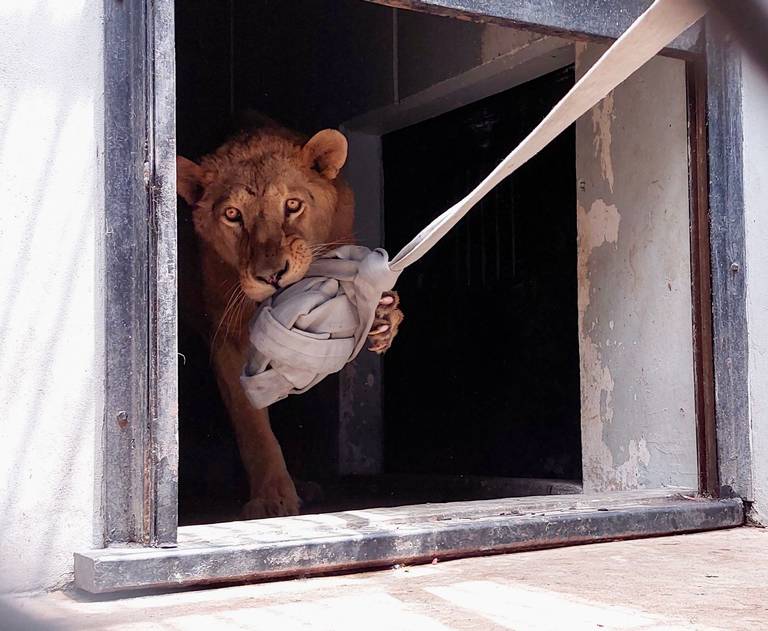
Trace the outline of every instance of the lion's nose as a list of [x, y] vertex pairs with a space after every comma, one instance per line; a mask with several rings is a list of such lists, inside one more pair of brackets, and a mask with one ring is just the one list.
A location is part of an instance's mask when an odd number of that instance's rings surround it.
[[261, 276], [260, 275], [259, 279], [271, 285], [277, 289], [281, 288], [280, 287], [280, 281], [287, 272], [289, 268], [289, 262], [286, 260], [285, 264], [282, 269], [271, 274], [265, 277]]

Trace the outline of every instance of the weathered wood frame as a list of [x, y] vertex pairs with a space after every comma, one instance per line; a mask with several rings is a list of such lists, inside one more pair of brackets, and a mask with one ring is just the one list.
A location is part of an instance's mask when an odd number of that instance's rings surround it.
[[[106, 358], [103, 478], [104, 546], [136, 543], [154, 547], [175, 546], [177, 535], [177, 345], [176, 337], [175, 120], [173, 0], [105, 0], [105, 166], [106, 216], [104, 229], [105, 345]], [[700, 415], [700, 457], [707, 457], [702, 469], [702, 489], [751, 500], [751, 472], [747, 394], [747, 350], [741, 126], [740, 57], [734, 46], [716, 42], [709, 30], [696, 26], [672, 43], [665, 52], [705, 64], [708, 161], [698, 161], [697, 178], [708, 176], [709, 227], [697, 224], [697, 238], [707, 239], [711, 253], [710, 265], [699, 259], [698, 272], [711, 279], [712, 351], [697, 360], [714, 373], [714, 414]], [[611, 39], [619, 35], [649, 4], [649, 0], [574, 0], [558, 3], [542, 3], [537, 0], [369, 0], [380, 4], [473, 20], [510, 24], [576, 39]], [[78, 556], [79, 585], [97, 591], [102, 588], [88, 581], [89, 563], [100, 556], [96, 553]], [[721, 525], [735, 525], [741, 518], [731, 513]], [[705, 295], [698, 305], [708, 313], [709, 302]], [[696, 320], [698, 327], [708, 327], [707, 315]], [[638, 527], [636, 534], [661, 534]], [[700, 136], [695, 145], [700, 155], [704, 148]], [[712, 454], [716, 435], [717, 467]], [[700, 510], [689, 505], [683, 512]], [[532, 546], [550, 543], [529, 541]], [[376, 563], [391, 560], [384, 555]], [[697, 203], [707, 205], [702, 195]], [[633, 534], [625, 528], [622, 537]]]

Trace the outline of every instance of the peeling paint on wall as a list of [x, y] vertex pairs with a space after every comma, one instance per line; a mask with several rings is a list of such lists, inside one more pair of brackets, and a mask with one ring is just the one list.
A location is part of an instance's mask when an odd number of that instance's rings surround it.
[[601, 166], [602, 176], [608, 183], [611, 193], [613, 193], [614, 180], [613, 167], [611, 157], [611, 127], [614, 116], [613, 112], [614, 108], [614, 96], [611, 92], [603, 101], [593, 108], [592, 113], [592, 124], [594, 136], [595, 156], [599, 161]]
[[586, 333], [584, 329], [584, 316], [589, 305], [591, 286], [590, 282], [589, 261], [593, 251], [607, 243], [617, 243], [620, 217], [617, 207], [613, 205], [607, 205], [601, 198], [593, 202], [588, 213], [581, 205], [577, 209], [578, 255], [577, 265], [579, 330]]
[[582, 443], [601, 446], [600, 452], [594, 455], [584, 454], [584, 476], [606, 478], [604, 469], [610, 471], [613, 467], [613, 459], [602, 438], [602, 423], [613, 421], [613, 390], [615, 384], [609, 368], [603, 362], [599, 343], [592, 339], [590, 326], [585, 321], [585, 315], [589, 307], [592, 288], [590, 280], [590, 257], [597, 248], [608, 247], [617, 242], [620, 218], [617, 208], [599, 199], [593, 202], [589, 212], [579, 205], [577, 211], [578, 252], [577, 257], [578, 299], [578, 327], [580, 339], [580, 370], [582, 382]]
[[[684, 62], [656, 57], [577, 123], [578, 322], [581, 378], [583, 472], [585, 491], [604, 491], [673, 486], [695, 486], [697, 479], [693, 382], [693, 363], [688, 220], [687, 121]], [[594, 44], [576, 45], [576, 71], [580, 77], [605, 48]]]

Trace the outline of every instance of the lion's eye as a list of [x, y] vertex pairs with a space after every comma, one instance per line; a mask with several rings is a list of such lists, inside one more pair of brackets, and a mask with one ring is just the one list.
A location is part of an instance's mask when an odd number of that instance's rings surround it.
[[288, 215], [295, 214], [299, 212], [303, 209], [303, 202], [298, 199], [293, 198], [286, 200], [285, 205], [285, 213]]
[[242, 217], [241, 212], [237, 208], [231, 207], [227, 207], [224, 211], [224, 216], [227, 221], [234, 223], [242, 223]]

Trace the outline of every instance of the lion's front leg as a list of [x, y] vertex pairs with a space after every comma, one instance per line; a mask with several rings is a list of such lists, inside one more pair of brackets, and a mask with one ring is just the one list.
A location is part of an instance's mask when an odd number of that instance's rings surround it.
[[390, 291], [383, 294], [376, 311], [375, 318], [368, 336], [370, 341], [368, 349], [381, 355], [389, 349], [395, 336], [397, 335], [400, 325], [404, 318], [403, 312], [399, 309], [399, 297], [397, 293]]
[[299, 514], [300, 503], [294, 484], [288, 472], [279, 443], [271, 430], [267, 410], [256, 410], [249, 402], [240, 384], [240, 376], [244, 360], [242, 353], [228, 339], [214, 354], [214, 364], [220, 390], [234, 427], [242, 460], [249, 478], [250, 499], [243, 509], [243, 518], [248, 519], [293, 515]]

